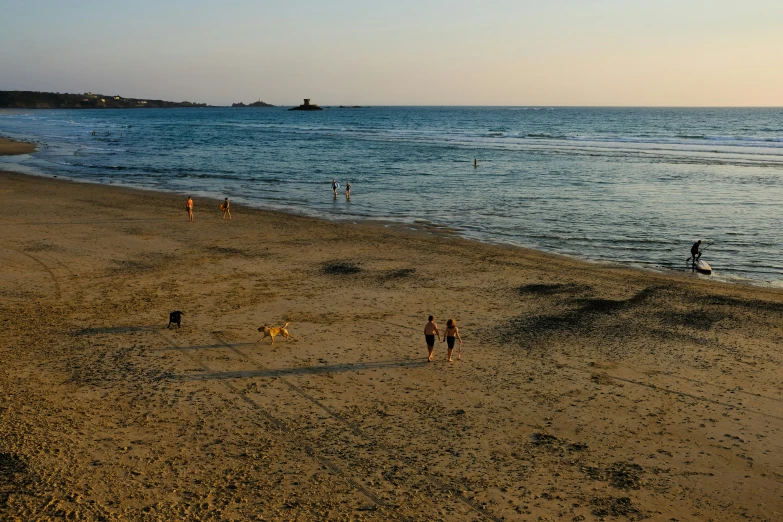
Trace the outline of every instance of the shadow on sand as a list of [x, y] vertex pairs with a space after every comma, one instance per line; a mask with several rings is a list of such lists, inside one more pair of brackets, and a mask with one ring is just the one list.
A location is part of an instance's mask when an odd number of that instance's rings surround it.
[[210, 380], [237, 379], [259, 377], [282, 377], [298, 375], [328, 374], [367, 370], [394, 368], [413, 368], [426, 366], [433, 363], [425, 361], [400, 360], [396, 361], [383, 361], [363, 363], [350, 363], [316, 366], [306, 366], [283, 369], [265, 369], [217, 372], [201, 373], [172, 377], [176, 380]]

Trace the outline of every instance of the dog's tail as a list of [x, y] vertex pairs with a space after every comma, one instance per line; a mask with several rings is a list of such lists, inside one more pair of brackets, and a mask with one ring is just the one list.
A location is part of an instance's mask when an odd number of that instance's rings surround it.
[[286, 322], [281, 328], [285, 329], [290, 323], [291, 322]]

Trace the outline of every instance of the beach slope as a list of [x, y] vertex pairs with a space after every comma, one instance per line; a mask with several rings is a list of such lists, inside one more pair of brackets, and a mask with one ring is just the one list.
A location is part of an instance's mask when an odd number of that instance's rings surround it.
[[[720, 284], [687, 273], [663, 275], [581, 262], [522, 249], [488, 245], [437, 234], [365, 224], [338, 223], [232, 206], [233, 220], [222, 220], [218, 201], [195, 200], [195, 222], [186, 221], [185, 197], [4, 173], [0, 184], [0, 520], [640, 520], [777, 520], [783, 508], [781, 353], [783, 294], [776, 290]], [[448, 364], [444, 344], [437, 343], [434, 362], [428, 363], [422, 329], [430, 313], [443, 330], [447, 318], [456, 318], [464, 342], [461, 359]], [[258, 326], [285, 324], [295, 340], [261, 338]], [[183, 310], [182, 328], [167, 328], [169, 311]]]

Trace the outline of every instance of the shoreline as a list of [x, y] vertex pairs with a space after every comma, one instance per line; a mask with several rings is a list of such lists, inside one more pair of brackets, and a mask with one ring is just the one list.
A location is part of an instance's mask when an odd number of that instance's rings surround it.
[[[542, 519], [774, 519], [783, 508], [783, 459], [777, 434], [782, 427], [779, 341], [783, 333], [783, 291], [595, 264], [527, 249], [365, 223], [344, 223], [232, 205], [233, 220], [221, 220], [218, 200], [196, 199], [194, 223], [188, 223], [180, 195], [2, 172], [0, 203], [0, 354], [6, 362], [0, 376], [0, 453], [14, 474], [0, 477], [0, 516], [19, 518], [246, 520], [256, 516], [276, 520], [375, 519], [511, 520]], [[440, 326], [454, 316], [464, 342], [461, 360], [447, 363], [445, 345], [437, 342], [434, 362], [429, 364], [421, 330], [431, 312]], [[258, 326], [286, 324], [294, 340], [261, 338]], [[172, 310], [183, 310], [182, 328], [166, 328]]]
[[[286, 216], [305, 218], [334, 224], [378, 226], [403, 233], [416, 234], [440, 238], [452, 238], [484, 245], [515, 249], [544, 256], [549, 256], [587, 265], [614, 269], [634, 271], [671, 277], [696, 278], [709, 283], [733, 286], [735, 285], [783, 291], [783, 287], [776, 286], [770, 281], [756, 280], [737, 276], [731, 280], [714, 275], [706, 276], [685, 269], [679, 270], [651, 264], [648, 269], [642, 261], [628, 262], [593, 259], [525, 246], [511, 242], [484, 240], [461, 234], [459, 229], [417, 218], [413, 222], [397, 221], [387, 218], [331, 217], [326, 217], [318, 212], [301, 209], [284, 210], [271, 206], [266, 208], [242, 202], [243, 208], [255, 211], [275, 214], [282, 218]], [[186, 197], [187, 193], [195, 195], [203, 201], [222, 203], [220, 196], [209, 193], [205, 195], [199, 191], [183, 192], [147, 187], [142, 187], [121, 183], [102, 183], [98, 181], [54, 175], [40, 172], [34, 173], [3, 170], [0, 164], [0, 176], [7, 174], [45, 179], [146, 193], [154, 193], [160, 195]], [[9, 155], [27, 154], [27, 152], [15, 152]], [[12, 142], [21, 144], [28, 145], [23, 142]], [[242, 201], [241, 197], [233, 200]]]
[[[306, 209], [293, 209], [283, 210], [274, 205], [264, 206], [244, 203], [243, 198], [232, 198], [248, 208], [260, 211], [343, 224], [360, 223], [382, 226], [395, 230], [417, 233], [421, 232], [435, 236], [453, 237], [477, 243], [519, 249], [556, 257], [560, 257], [589, 265], [631, 270], [670, 276], [698, 277], [712, 283], [745, 286], [775, 290], [783, 290], [783, 283], [765, 280], [759, 280], [738, 276], [724, 276], [714, 273], [710, 276], [703, 276], [694, 272], [689, 274], [687, 268], [674, 269], [641, 261], [630, 262], [596, 259], [541, 249], [512, 242], [488, 239], [484, 240], [464, 234], [457, 228], [439, 224], [420, 218], [413, 218], [412, 222], [401, 220], [396, 221], [387, 217], [370, 218], [366, 217], [343, 217], [339, 215], [328, 218], [328, 214]], [[2, 170], [4, 166], [0, 164], [0, 174], [9, 174], [64, 181], [150, 193], [184, 196], [191, 193], [200, 197], [203, 192], [193, 191], [188, 193], [149, 187], [143, 187], [120, 183], [112, 183], [108, 184], [93, 180], [54, 175], [39, 171], [29, 172]], [[13, 145], [11, 150], [29, 150], [27, 146], [37, 149], [35, 145], [5, 139]], [[220, 196], [209, 193], [202, 198], [208, 201], [220, 201]], [[28, 154], [32, 152], [12, 152], [6, 155], [15, 155]]]

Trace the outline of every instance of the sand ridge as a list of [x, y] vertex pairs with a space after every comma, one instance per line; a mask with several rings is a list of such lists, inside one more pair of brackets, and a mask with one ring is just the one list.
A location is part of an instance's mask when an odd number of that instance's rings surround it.
[[[783, 422], [779, 377], [783, 294], [775, 290], [720, 284], [686, 274], [661, 275], [591, 264], [525, 250], [363, 224], [335, 223], [232, 206], [233, 220], [221, 220], [218, 201], [195, 200], [195, 223], [188, 223], [181, 196], [2, 173], [0, 260], [0, 348], [5, 365], [0, 375], [0, 518], [15, 520], [721, 520], [780, 518], [783, 474], [777, 434]], [[457, 319], [464, 342], [461, 362], [445, 362], [445, 344], [437, 344], [434, 363], [427, 363], [422, 330], [430, 312], [443, 330], [448, 317]], [[295, 342], [260, 340], [259, 325], [288, 322]], [[165, 329], [170, 310], [184, 310], [182, 329]]]

